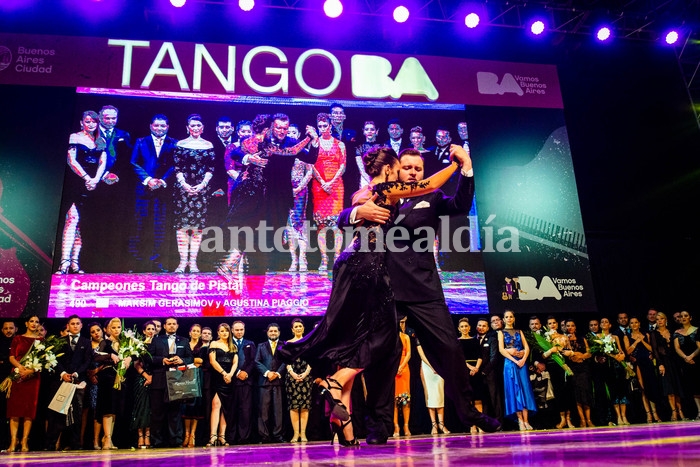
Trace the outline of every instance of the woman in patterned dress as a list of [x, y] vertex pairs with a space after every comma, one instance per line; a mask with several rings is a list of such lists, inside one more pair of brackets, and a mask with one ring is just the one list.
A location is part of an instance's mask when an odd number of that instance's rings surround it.
[[317, 115], [317, 127], [320, 134], [318, 159], [314, 165], [312, 185], [313, 201], [313, 216], [318, 228], [318, 246], [321, 253], [321, 263], [319, 267], [319, 272], [327, 271], [328, 265], [328, 260], [326, 244], [326, 236], [328, 228], [332, 231], [334, 240], [335, 258], [339, 255], [342, 244], [342, 233], [337, 226], [337, 218], [343, 208], [344, 188], [342, 177], [345, 171], [346, 163], [346, 151], [344, 143], [333, 137], [331, 133], [330, 116], [324, 112]]
[[[312, 393], [311, 388], [312, 382], [310, 374], [311, 370], [310, 364], [298, 357], [292, 364], [287, 366], [285, 386], [290, 413], [290, 417], [294, 433], [291, 442], [295, 443], [298, 441], [304, 442], [308, 441], [305, 433], [308, 421]], [[294, 342], [300, 340], [304, 334], [304, 325], [301, 319], [295, 318], [292, 322], [292, 330], [294, 337], [286, 342]]]
[[212, 143], [200, 137], [204, 129], [201, 116], [197, 114], [191, 114], [187, 120], [187, 126], [188, 138], [178, 141], [174, 155], [175, 172], [177, 181], [174, 196], [175, 205], [174, 209], [177, 243], [180, 261], [175, 273], [183, 273], [187, 267], [191, 273], [199, 271], [197, 264], [197, 257], [202, 239], [202, 228], [206, 225], [207, 207], [207, 201], [209, 194], [209, 184], [214, 172], [215, 156]]

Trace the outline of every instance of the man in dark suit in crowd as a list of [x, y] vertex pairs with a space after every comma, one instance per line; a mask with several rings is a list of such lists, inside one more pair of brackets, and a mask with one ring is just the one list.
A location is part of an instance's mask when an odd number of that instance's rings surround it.
[[[430, 229], [436, 234], [441, 216], [468, 212], [473, 198], [474, 186], [471, 160], [464, 149], [456, 145], [452, 147], [453, 156], [461, 166], [457, 194], [449, 198], [439, 190], [425, 195], [405, 199], [400, 205], [396, 225], [402, 232], [394, 237], [393, 245], [387, 245], [386, 264], [392, 281], [398, 315], [406, 315], [415, 329], [427, 358], [445, 381], [445, 393], [451, 399], [462, 422], [468, 426], [475, 425], [490, 433], [501, 428], [499, 422], [481, 413], [474, 407], [469, 377], [455, 333], [454, 325], [449, 312], [433, 257], [432, 242], [426, 240]], [[401, 347], [397, 338], [396, 352], [389, 358], [381, 357], [364, 372], [367, 389], [367, 443], [382, 444], [386, 443], [393, 416], [393, 388], [389, 378], [396, 374], [401, 354]], [[382, 223], [388, 220], [389, 212], [369, 200], [356, 208], [343, 210], [338, 220], [341, 226], [359, 223], [363, 220]], [[423, 159], [417, 150], [408, 149], [401, 152], [399, 178], [404, 183], [423, 180]], [[425, 244], [423, 251], [414, 250], [414, 245]]]
[[[3, 381], [10, 373], [13, 367], [9, 360], [11, 342], [14, 336], [17, 331], [17, 327], [14, 321], [6, 318], [2, 322], [2, 326], [0, 336], [0, 381]], [[9, 437], [9, 429], [8, 420], [6, 417], [6, 412], [7, 404], [0, 400], [0, 449], [5, 449], [8, 445]]]
[[410, 147], [410, 141], [407, 137], [405, 140], [402, 136], [404, 132], [403, 128], [399, 120], [395, 118], [388, 121], [387, 131], [389, 135], [389, 140], [385, 142], [384, 146], [391, 147], [398, 154], [404, 149]]
[[490, 330], [487, 331], [484, 339], [482, 345], [484, 363], [482, 365], [482, 370], [488, 390], [489, 414], [503, 423], [504, 390], [503, 387], [503, 373], [504, 357], [500, 354], [498, 342], [497, 331], [503, 329], [503, 319], [498, 315], [492, 315], [490, 318]]
[[617, 324], [611, 331], [612, 334], [617, 335], [621, 343], [623, 343], [624, 337], [630, 335], [629, 320], [628, 314], [624, 312], [620, 312], [617, 316]]
[[[259, 375], [260, 397], [260, 411], [258, 423], [258, 430], [261, 442], [265, 443], [274, 442], [284, 442], [283, 433], [283, 394], [284, 388], [282, 374], [286, 366], [276, 352], [280, 334], [279, 327], [276, 323], [270, 323], [267, 328], [267, 340], [257, 346], [255, 361]], [[271, 434], [269, 427], [272, 422], [273, 429]]]
[[[87, 371], [92, 362], [92, 346], [89, 338], [80, 336], [82, 321], [77, 315], [73, 315], [68, 318], [66, 326], [68, 333], [61, 338], [67, 342], [61, 351], [62, 355], [57, 358], [57, 363], [53, 373], [46, 374], [51, 379], [49, 392], [52, 396], [56, 393], [63, 382], [78, 384], [87, 381]], [[55, 450], [60, 435], [64, 449], [82, 449], [82, 442], [80, 438], [82, 417], [84, 390], [76, 388], [68, 415], [61, 414], [52, 410], [47, 410], [47, 420], [48, 424], [45, 449], [50, 450]]]
[[154, 337], [149, 347], [149, 352], [152, 358], [153, 370], [150, 398], [152, 411], [151, 416], [151, 439], [154, 447], [180, 447], [183, 440], [183, 427], [181, 413], [182, 401], [169, 402], [166, 375], [170, 369], [193, 363], [193, 354], [189, 345], [189, 340], [176, 334], [178, 327], [177, 319], [169, 316], [164, 323], [165, 334]]
[[234, 386], [233, 411], [234, 423], [227, 425], [227, 439], [234, 443], [241, 444], [247, 444], [251, 441], [253, 405], [253, 373], [256, 367], [256, 347], [254, 342], [244, 338], [245, 326], [242, 321], [234, 321], [232, 325], [233, 338], [238, 350], [238, 367], [234, 375]]
[[150, 135], [137, 139], [131, 159], [131, 163], [139, 181], [136, 187], [135, 214], [135, 231], [130, 240], [130, 250], [136, 261], [135, 272], [167, 272], [167, 248], [173, 232], [168, 216], [172, 202], [172, 187], [174, 183], [174, 167], [173, 154], [177, 141], [167, 135], [169, 127], [167, 116], [158, 113], [152, 118], [150, 126]]
[[[107, 156], [106, 168], [102, 180], [106, 185], [99, 186], [95, 192], [95, 209], [99, 209], [101, 213], [96, 213], [98, 219], [103, 216], [102, 220], [91, 227], [104, 249], [83, 251], [83, 257], [90, 262], [89, 267], [91, 272], [127, 272], [130, 268], [128, 255], [105, 254], [109, 252], [128, 252], [129, 236], [122, 233], [132, 231], [134, 188], [137, 182], [131, 163], [132, 149], [131, 137], [129, 133], [116, 127], [118, 120], [118, 108], [107, 104], [100, 111], [99, 136], [104, 139]], [[121, 226], [115, 229], [114, 225]]]

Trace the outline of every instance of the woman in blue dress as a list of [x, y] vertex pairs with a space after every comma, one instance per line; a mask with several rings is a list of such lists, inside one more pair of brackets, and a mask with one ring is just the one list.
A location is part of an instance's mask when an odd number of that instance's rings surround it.
[[514, 328], [515, 317], [513, 311], [507, 310], [504, 314], [505, 328], [498, 332], [499, 350], [504, 357], [504, 379], [505, 415], [511, 417], [514, 413], [517, 417], [520, 431], [534, 430], [528, 421], [528, 411], [536, 411], [536, 404], [529, 378], [527, 362], [529, 353], [529, 347], [522, 331]]

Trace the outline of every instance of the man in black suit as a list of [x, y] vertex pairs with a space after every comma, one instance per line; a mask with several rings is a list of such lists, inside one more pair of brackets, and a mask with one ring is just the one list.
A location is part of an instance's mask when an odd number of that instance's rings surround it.
[[482, 373], [483, 372], [489, 395], [489, 409], [490, 415], [503, 422], [504, 389], [503, 386], [503, 373], [504, 357], [500, 354], [498, 342], [497, 332], [504, 327], [502, 318], [498, 315], [492, 315], [490, 318], [490, 325], [491, 329], [487, 332], [482, 345], [483, 352], [482, 354], [485, 362], [482, 366]]
[[247, 444], [251, 441], [253, 405], [253, 373], [256, 367], [256, 347], [254, 342], [244, 338], [245, 326], [242, 321], [234, 321], [232, 325], [233, 338], [238, 350], [238, 366], [234, 376], [233, 414], [235, 423], [229, 424], [227, 437], [231, 442], [239, 444]]
[[[89, 338], [80, 336], [82, 321], [77, 315], [73, 315], [68, 318], [66, 326], [68, 332], [66, 336], [62, 337], [66, 343], [61, 351], [62, 355], [57, 358], [57, 364], [53, 373], [48, 373], [48, 377], [51, 378], [49, 393], [53, 396], [64, 381], [76, 384], [87, 381], [87, 371], [92, 361], [92, 346]], [[84, 389], [76, 389], [68, 414], [64, 415], [49, 409], [47, 413], [47, 419], [48, 427], [45, 441], [47, 450], [55, 450], [59, 436], [64, 449], [82, 449], [82, 440], [80, 439], [84, 391]]]
[[404, 131], [399, 120], [395, 118], [388, 121], [388, 125], [387, 130], [390, 138], [384, 145], [393, 149], [398, 155], [402, 150], [410, 147], [410, 141], [402, 138]]
[[[471, 206], [474, 190], [473, 173], [469, 156], [463, 148], [453, 145], [452, 154], [461, 166], [457, 194], [450, 198], [439, 190], [420, 196], [406, 199], [400, 206], [395, 228], [401, 229], [401, 235], [395, 235], [393, 244], [387, 247], [386, 264], [392, 281], [398, 315], [406, 315], [415, 329], [427, 358], [445, 381], [445, 393], [453, 401], [461, 421], [468, 426], [475, 425], [490, 433], [501, 428], [499, 422], [481, 413], [474, 407], [469, 377], [455, 333], [452, 319], [444, 297], [439, 275], [433, 258], [432, 241], [427, 238], [431, 229], [434, 235], [438, 230], [440, 216], [451, 215], [467, 212]], [[397, 372], [402, 348], [397, 339], [396, 352], [389, 358], [381, 358], [364, 372], [367, 389], [367, 442], [371, 444], [386, 444], [393, 413], [393, 388], [390, 380]], [[378, 206], [371, 199], [356, 208], [343, 210], [339, 218], [339, 225], [355, 224], [365, 220], [383, 223], [389, 218], [389, 211]], [[423, 160], [419, 151], [408, 149], [401, 152], [399, 179], [407, 183], [423, 180]], [[422, 251], [415, 250], [414, 245], [426, 245]]]
[[625, 336], [629, 336], [630, 332], [629, 323], [629, 319], [628, 314], [624, 312], [620, 312], [617, 316], [617, 323], [618, 325], [611, 330], [611, 334], [617, 335], [622, 345]]
[[[283, 400], [282, 393], [284, 389], [282, 374], [286, 366], [276, 352], [280, 334], [279, 327], [276, 323], [270, 323], [267, 328], [267, 340], [257, 346], [255, 361], [259, 375], [260, 397], [260, 411], [258, 423], [258, 430], [261, 442], [265, 443], [274, 442], [284, 442], [283, 433]], [[269, 427], [271, 422], [275, 423], [270, 434]]]
[[165, 320], [164, 327], [166, 334], [154, 337], [149, 347], [149, 352], [152, 358], [153, 370], [150, 398], [152, 411], [151, 416], [151, 439], [154, 447], [179, 447], [183, 440], [183, 429], [181, 413], [182, 401], [169, 402], [166, 375], [170, 369], [193, 363], [193, 354], [190, 348], [188, 339], [176, 335], [178, 327], [177, 318], [170, 317]]
[[158, 113], [152, 118], [150, 126], [150, 135], [137, 139], [131, 159], [131, 163], [139, 181], [136, 187], [135, 214], [135, 231], [130, 240], [130, 251], [136, 259], [136, 272], [167, 272], [167, 247], [171, 242], [166, 241], [173, 230], [168, 219], [169, 208], [172, 203], [172, 187], [174, 183], [174, 167], [173, 154], [177, 141], [167, 135], [169, 127], [167, 116]]
[[[102, 217], [102, 221], [91, 227], [98, 239], [100, 245], [105, 245], [104, 250], [88, 250], [83, 252], [83, 256], [90, 261], [90, 270], [94, 272], [128, 272], [130, 267], [128, 255], [105, 254], [111, 252], [128, 252], [129, 234], [133, 228], [133, 210], [134, 188], [137, 182], [131, 163], [132, 147], [131, 137], [129, 133], [116, 127], [118, 120], [118, 108], [107, 104], [100, 111], [99, 136], [104, 140], [107, 157], [106, 169], [101, 180], [106, 183], [95, 191], [95, 208], [101, 211], [95, 215], [98, 220]], [[108, 213], [109, 219], [104, 215]]]

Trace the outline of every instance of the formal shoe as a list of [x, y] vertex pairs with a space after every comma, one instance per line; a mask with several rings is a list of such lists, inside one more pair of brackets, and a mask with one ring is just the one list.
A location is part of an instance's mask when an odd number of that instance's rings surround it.
[[652, 416], [650, 411], [646, 411], [646, 423], [648, 424], [652, 424], [653, 422]]
[[678, 419], [678, 414], [677, 410], [672, 410], [671, 415], [672, 413], [670, 421], [677, 421]]
[[568, 428], [575, 428], [575, 427], [572, 422], [571, 423], [570, 417], [566, 417], [566, 421]]
[[[439, 433], [438, 430], [437, 426], [437, 422], [432, 422], [431, 433], [429, 434], [433, 435], [437, 435]], [[473, 428], [475, 428], [474, 426]]]
[[70, 272], [74, 274], [84, 274], [84, 272], [80, 267], [78, 262], [76, 261], [71, 261]]
[[[352, 423], [352, 419], [348, 417], [348, 420], [339, 424], [333, 423], [333, 421], [330, 422], [332, 432], [337, 436], [338, 441], [341, 446], [346, 447], [352, 447], [359, 446], [359, 440], [355, 437], [351, 440], [346, 439], [343, 431], [345, 427]], [[334, 443], [335, 435], [331, 440], [331, 445]]]
[[490, 433], [502, 431], [502, 426], [500, 422], [496, 419], [488, 416], [480, 412], [479, 416], [472, 420], [472, 423], [485, 432]]
[[146, 448], [150, 448], [151, 446], [150, 438], [150, 434], [148, 434], [144, 436], [144, 447]]
[[526, 427], [523, 421], [522, 420], [518, 420], [518, 423], [519, 431], [526, 431]]
[[630, 422], [625, 418], [627, 417], [622, 417], [622, 421], [623, 425], [630, 425]]
[[191, 435], [188, 433], [186, 433], [184, 437], [183, 443], [182, 443], [181, 447], [186, 447], [188, 445], [189, 439]]
[[564, 429], [567, 425], [566, 419], [563, 417], [562, 416], [560, 423], [555, 426], [555, 428], [560, 429]]
[[193, 433], [190, 437], [189, 442], [188, 442], [186, 447], [189, 448], [194, 448], [195, 446], [195, 437]]
[[621, 417], [618, 417], [617, 420], [617, 426], [620, 426], [624, 425], [623, 421]]
[[17, 450], [17, 443], [18, 445], [17, 439], [12, 439], [9, 446], [6, 451], [7, 452], [16, 452]]
[[174, 273], [176, 273], [181, 274], [185, 272], [185, 269], [187, 265], [186, 263], [180, 263], [176, 269], [175, 268]]
[[375, 433], [369, 433], [366, 438], [366, 443], [370, 445], [382, 445], [387, 444], [387, 437], [388, 436]]
[[318, 269], [319, 272], [326, 272], [328, 269], [328, 257], [324, 255], [323, 257], [322, 255], [322, 260], [320, 265]]
[[652, 414], [653, 420], [655, 423], [661, 423], [662, 421], [654, 410], [652, 410]]
[[[350, 415], [347, 410], [344, 404], [338, 399], [333, 398], [331, 391], [333, 389], [342, 391], [343, 387], [337, 380], [328, 377], [318, 383], [321, 390], [319, 394], [323, 397], [330, 407], [332, 415], [342, 421], [346, 421], [350, 419]], [[327, 386], [322, 386], [320, 382], [325, 382]]]
[[529, 423], [525, 422], [524, 425], [525, 425], [525, 429], [528, 431], [533, 431], [534, 429]]
[[192, 273], [199, 273], [200, 271], [196, 265], [190, 265], [189, 268], [189, 272]]
[[288, 272], [297, 272], [298, 270], [298, 262], [297, 260], [293, 260], [288, 270]]
[[479, 431], [477, 427], [475, 426], [471, 426], [470, 429], [470, 433], [471, 435], [475, 435], [479, 433]]
[[305, 431], [301, 431], [300, 434], [300, 441], [303, 442], [308, 442]]
[[411, 433], [409, 429], [408, 424], [405, 424], [404, 427], [404, 436], [411, 436]]
[[217, 446], [218, 442], [218, 437], [216, 434], [212, 434], [208, 443], [206, 443], [205, 447], [213, 447]]
[[596, 425], [590, 420], [586, 420], [586, 423], [587, 427], [596, 427]]
[[[230, 446], [230, 444], [228, 443], [223, 435], [219, 435], [218, 438], [218, 445], [221, 446]], [[283, 442], [285, 440], [281, 440], [280, 438], [279, 442]]]
[[145, 448], [145, 444], [143, 435], [139, 435], [137, 441], [137, 446], [142, 449]]
[[442, 422], [438, 422], [438, 427], [442, 434], [451, 434], [451, 430], [450, 432], [445, 426], [443, 422], [441, 421]]
[[291, 438], [290, 443], [297, 443], [299, 440], [300, 435], [298, 434], [300, 433], [296, 432], [293, 435], [292, 440]]

